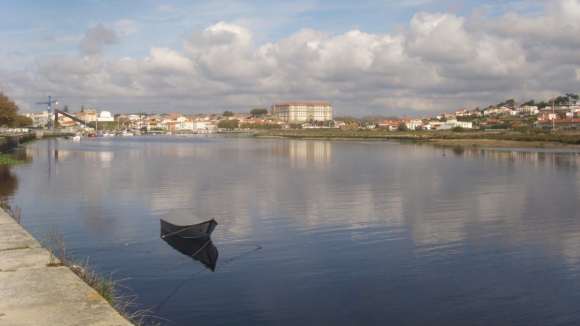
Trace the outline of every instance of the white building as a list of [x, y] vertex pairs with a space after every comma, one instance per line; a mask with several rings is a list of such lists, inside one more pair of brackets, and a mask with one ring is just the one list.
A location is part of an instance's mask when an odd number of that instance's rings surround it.
[[330, 103], [314, 102], [287, 102], [283, 103], [277, 103], [271, 106], [271, 114], [281, 120], [290, 123], [299, 123], [319, 121], [320, 122], [331, 120], [333, 119], [333, 110]]
[[195, 131], [205, 131], [206, 129], [206, 121], [194, 121], [193, 124], [192, 130]]
[[413, 119], [415, 120], [411, 120], [405, 121], [405, 122], [407, 129], [412, 130], [420, 130], [423, 123], [421, 119]]
[[109, 111], [105, 110], [102, 110], [98, 118], [97, 119], [98, 122], [101, 122], [114, 121], [114, 118]]
[[470, 129], [474, 128], [472, 122], [461, 121], [453, 120], [449, 120], [445, 122], [443, 122], [433, 121], [429, 123], [431, 125], [431, 129], [442, 130], [452, 129], [456, 127], [461, 127], [466, 129]]
[[527, 106], [520, 106], [515, 109], [519, 114], [530, 115], [536, 115], [539, 111], [538, 107], [536, 106], [529, 106], [525, 105]]
[[43, 127], [47, 125], [48, 121], [48, 112], [46, 111], [41, 112], [43, 113], [34, 113], [29, 116], [33, 121], [33, 125], [36, 127]]

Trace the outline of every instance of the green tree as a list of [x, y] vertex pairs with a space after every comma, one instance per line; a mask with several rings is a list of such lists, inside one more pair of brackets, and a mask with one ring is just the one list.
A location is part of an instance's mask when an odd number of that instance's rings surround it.
[[64, 112], [68, 113], [69, 111], [68, 107], [66, 104], [63, 109], [63, 113]]
[[21, 115], [17, 115], [16, 120], [14, 124], [14, 127], [25, 127], [32, 126], [33, 124], [33, 120], [29, 117], [28, 117]]
[[568, 96], [569, 102], [570, 103], [571, 103], [575, 105], [578, 100], [579, 100], [580, 96], [575, 94], [569, 93], [571, 94], [566, 94], [567, 98]]
[[404, 122], [400, 122], [397, 127], [397, 130], [400, 131], [408, 131], [408, 127], [407, 126]]
[[233, 129], [238, 128], [239, 124], [239, 121], [237, 120], [221, 120], [220, 122], [219, 120], [217, 127], [223, 129]]
[[255, 108], [250, 111], [250, 113], [252, 116], [256, 116], [267, 115], [269, 113], [268, 109], [262, 108]]
[[12, 101], [4, 93], [0, 91], [0, 126], [5, 125], [10, 127], [14, 127], [16, 122], [18, 118], [18, 113], [19, 107]]
[[235, 114], [231, 111], [230, 111], [227, 110], [223, 112], [222, 116], [226, 117], [230, 117], [234, 115]]
[[534, 99], [532, 99], [522, 104], [522, 106], [534, 106], [536, 105]]
[[[558, 97], [554, 99], [554, 104], [557, 105], [566, 105], [568, 104], [570, 100], [568, 96], [558, 96]], [[551, 99], [550, 102], [552, 101]]]

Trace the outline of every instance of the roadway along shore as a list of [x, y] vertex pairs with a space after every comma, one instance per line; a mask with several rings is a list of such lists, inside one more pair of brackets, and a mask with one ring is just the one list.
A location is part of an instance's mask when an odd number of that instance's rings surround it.
[[124, 325], [132, 325], [107, 303], [102, 297], [75, 274], [67, 266], [53, 267], [47, 267], [51, 254], [44, 248], [8, 214], [0, 208], [0, 325], [10, 326], [29, 325], [91, 325], [95, 326]]

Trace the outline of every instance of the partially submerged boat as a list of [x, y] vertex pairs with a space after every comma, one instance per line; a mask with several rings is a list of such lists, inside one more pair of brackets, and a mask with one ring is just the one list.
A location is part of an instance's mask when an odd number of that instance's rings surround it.
[[182, 238], [191, 239], [209, 237], [214, 230], [218, 223], [213, 218], [208, 220], [198, 217], [189, 211], [187, 210], [181, 210], [173, 209], [165, 216], [160, 219], [161, 229], [169, 234], [178, 236]]

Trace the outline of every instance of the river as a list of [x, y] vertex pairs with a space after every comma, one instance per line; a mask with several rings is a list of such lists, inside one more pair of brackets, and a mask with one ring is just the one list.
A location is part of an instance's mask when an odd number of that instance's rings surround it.
[[[64, 233], [68, 251], [120, 284], [120, 294], [133, 297], [135, 305], [129, 311], [147, 309], [153, 320], [171, 325], [372, 325], [454, 325], [477, 324], [512, 325], [557, 325], [580, 324], [580, 151], [525, 149], [440, 148], [426, 145], [381, 142], [318, 141], [235, 138], [211, 135], [88, 138], [78, 142], [61, 139], [39, 141], [19, 150], [18, 155], [30, 159], [30, 163], [0, 169], [0, 195], [22, 211], [21, 225], [40, 241], [53, 228]], [[189, 209], [197, 215], [215, 219], [219, 224], [211, 238], [219, 257], [213, 268], [179, 251], [160, 237], [159, 219], [172, 208]]]

